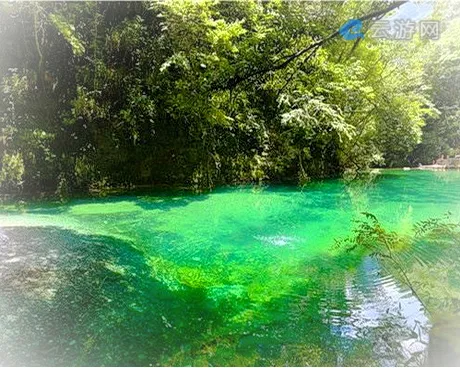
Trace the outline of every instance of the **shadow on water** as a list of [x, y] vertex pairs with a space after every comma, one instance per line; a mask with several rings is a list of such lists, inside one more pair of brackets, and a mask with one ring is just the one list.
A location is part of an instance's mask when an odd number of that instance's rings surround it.
[[209, 198], [209, 194], [199, 194], [183, 193], [179, 193], [180, 195], [176, 196], [166, 195], [151, 197], [153, 196], [144, 196], [136, 197], [136, 205], [140, 207], [145, 210], [156, 210], [167, 211], [179, 207], [183, 207], [195, 202], [205, 201]]
[[0, 339], [0, 365], [143, 365], [155, 364], [162, 355], [171, 355], [175, 349], [185, 348], [194, 339], [219, 320], [218, 316], [206, 302], [203, 290], [186, 288], [173, 292], [152, 278], [145, 258], [130, 245], [108, 237], [82, 235], [54, 228], [4, 228], [0, 245], [0, 325], [2, 332]]
[[[134, 192], [129, 195], [120, 195], [103, 198], [104, 206], [111, 206], [118, 209], [122, 212], [127, 203], [131, 203], [141, 209], [167, 211], [176, 208], [184, 207], [194, 202], [204, 201], [209, 198], [209, 194], [199, 194], [186, 191], [166, 192], [154, 192], [150, 193], [143, 191], [139, 192]], [[57, 216], [71, 212], [74, 208], [97, 205], [101, 203], [101, 198], [95, 197], [89, 198], [75, 198], [63, 203], [58, 201], [49, 202], [38, 201], [27, 203], [15, 203], [8, 206], [3, 206], [1, 213], [9, 213], [16, 214], [24, 212], [35, 215], [46, 215]]]

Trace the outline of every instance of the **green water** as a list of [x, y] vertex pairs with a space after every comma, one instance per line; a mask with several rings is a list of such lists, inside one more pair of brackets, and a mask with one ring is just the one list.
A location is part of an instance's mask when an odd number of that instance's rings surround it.
[[460, 219], [460, 172], [387, 171], [371, 179], [347, 183], [337, 180], [313, 183], [303, 188], [283, 186], [220, 188], [208, 194], [196, 195], [183, 192], [156, 193], [73, 200], [65, 204], [42, 203], [0, 207], [0, 365], [370, 365], [405, 364], [428, 351], [430, 323], [419, 302], [403, 284], [379, 266], [376, 260], [360, 253], [346, 253], [334, 247], [334, 239], [348, 235], [354, 219], [364, 210], [376, 214], [383, 224], [402, 233], [410, 231], [414, 222], [450, 212], [455, 219]]

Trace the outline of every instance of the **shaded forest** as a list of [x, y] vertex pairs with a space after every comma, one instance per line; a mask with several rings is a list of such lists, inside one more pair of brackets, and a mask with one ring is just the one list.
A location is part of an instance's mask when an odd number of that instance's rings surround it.
[[[360, 172], [372, 167], [396, 167], [429, 163], [438, 156], [460, 154], [460, 14], [455, 5], [437, 3], [430, 18], [441, 20], [442, 35], [439, 40], [423, 40], [417, 34], [409, 41], [378, 40], [368, 34], [374, 22], [396, 11], [404, 2], [373, 2], [237, 1], [227, 2], [182, 0], [158, 2], [47, 2], [0, 3], [0, 191], [5, 192], [30, 192], [51, 191], [63, 195], [84, 191], [138, 185], [183, 185], [199, 188], [245, 182], [299, 182]], [[337, 30], [350, 19], [362, 19], [365, 38], [346, 42]]]

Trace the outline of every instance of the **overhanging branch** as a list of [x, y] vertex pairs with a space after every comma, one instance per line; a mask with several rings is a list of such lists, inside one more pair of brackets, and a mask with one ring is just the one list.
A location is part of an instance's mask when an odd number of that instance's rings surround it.
[[[340, 35], [339, 30], [336, 30], [328, 36], [320, 40], [315, 42], [291, 55], [287, 56], [283, 62], [258, 70], [249, 74], [234, 77], [229, 80], [226, 87], [229, 88], [234, 88], [238, 84], [242, 82], [263, 74], [283, 69], [289, 65], [290, 63], [303, 55], [308, 52], [319, 48], [328, 42]], [[358, 18], [360, 21], [364, 21], [378, 17], [383, 15], [395, 9], [408, 1], [408, 0], [402, 1], [397, 1], [385, 8], [368, 14]]]

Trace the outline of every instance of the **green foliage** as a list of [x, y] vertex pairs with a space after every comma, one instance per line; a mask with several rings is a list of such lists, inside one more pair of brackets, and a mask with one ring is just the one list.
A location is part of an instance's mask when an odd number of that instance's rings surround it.
[[22, 159], [22, 155], [19, 153], [10, 154], [6, 153], [3, 156], [1, 163], [0, 178], [0, 187], [3, 189], [17, 189], [21, 187], [24, 173], [24, 164]]
[[83, 44], [76, 35], [75, 31], [75, 27], [67, 22], [61, 15], [57, 14], [50, 14], [49, 18], [52, 23], [67, 41], [68, 41], [72, 48], [73, 52], [76, 56], [82, 56], [85, 52], [85, 48]]
[[336, 246], [349, 251], [364, 250], [381, 261], [392, 269], [409, 288], [431, 314], [448, 313], [458, 313], [458, 304], [460, 300], [460, 289], [452, 284], [451, 278], [460, 276], [454, 274], [456, 264], [455, 260], [451, 265], [445, 263], [439, 264], [435, 262], [431, 263], [429, 267], [419, 259], [417, 252], [420, 248], [427, 252], [439, 253], [445, 251], [457, 254], [460, 243], [460, 223], [451, 221], [449, 213], [441, 218], [431, 218], [415, 223], [413, 235], [402, 235], [386, 229], [379, 221], [375, 215], [365, 212], [365, 220], [356, 220], [356, 226], [352, 231], [352, 236], [336, 240]]
[[386, 230], [380, 223], [376, 216], [367, 212], [362, 212], [366, 220], [355, 220], [357, 226], [352, 231], [353, 235], [344, 239], [338, 240], [336, 244], [339, 247], [344, 247], [348, 251], [352, 251], [360, 247], [370, 251], [370, 256], [376, 256], [380, 258], [391, 258], [393, 251], [402, 243], [402, 238], [395, 232]]
[[419, 238], [426, 237], [424, 238], [436, 239], [441, 240], [447, 237], [453, 240], [458, 236], [458, 232], [460, 224], [455, 222], [451, 222], [450, 219], [451, 213], [447, 213], [441, 218], [432, 218], [425, 220], [419, 222], [415, 224], [415, 237]]
[[[457, 49], [452, 43], [454, 33], [449, 31], [439, 47], [415, 39], [402, 48], [394, 42], [383, 43], [368, 37], [355, 44], [337, 38], [285, 63], [289, 56], [314, 45], [314, 40], [323, 39], [350, 18], [384, 8], [382, 3], [331, 3], [268, 1], [229, 2], [184, 0], [146, 3], [44, 3], [2, 4], [0, 46], [6, 55], [0, 63], [2, 93], [0, 124], [5, 141], [0, 152], [21, 151], [24, 163], [24, 189], [55, 191], [64, 175], [69, 192], [101, 186], [125, 186], [135, 184], [186, 184], [201, 189], [220, 184], [268, 180], [306, 182], [313, 178], [331, 177], [365, 170], [376, 165], [394, 166], [403, 164], [423, 150], [425, 156], [433, 155], [420, 145], [411, 153], [422, 140], [422, 125], [427, 141], [420, 144], [435, 145], [434, 139], [445, 140], [455, 127], [458, 116], [439, 105], [451, 87], [444, 76], [454, 76], [458, 66]], [[450, 149], [457, 144], [455, 138], [447, 143]], [[439, 64], [443, 67], [434, 73], [432, 67]], [[440, 120], [445, 128], [437, 133]]]
[[428, 62], [424, 65], [425, 78], [430, 90], [432, 102], [437, 110], [438, 114], [427, 119], [423, 131], [423, 139], [410, 156], [410, 160], [415, 163], [431, 164], [433, 160], [443, 155], [453, 155], [460, 154], [460, 106], [458, 102], [460, 98], [460, 49], [458, 41], [458, 37], [460, 30], [460, 21], [457, 10], [450, 4], [437, 9], [443, 15], [445, 29], [440, 40], [426, 48]]

